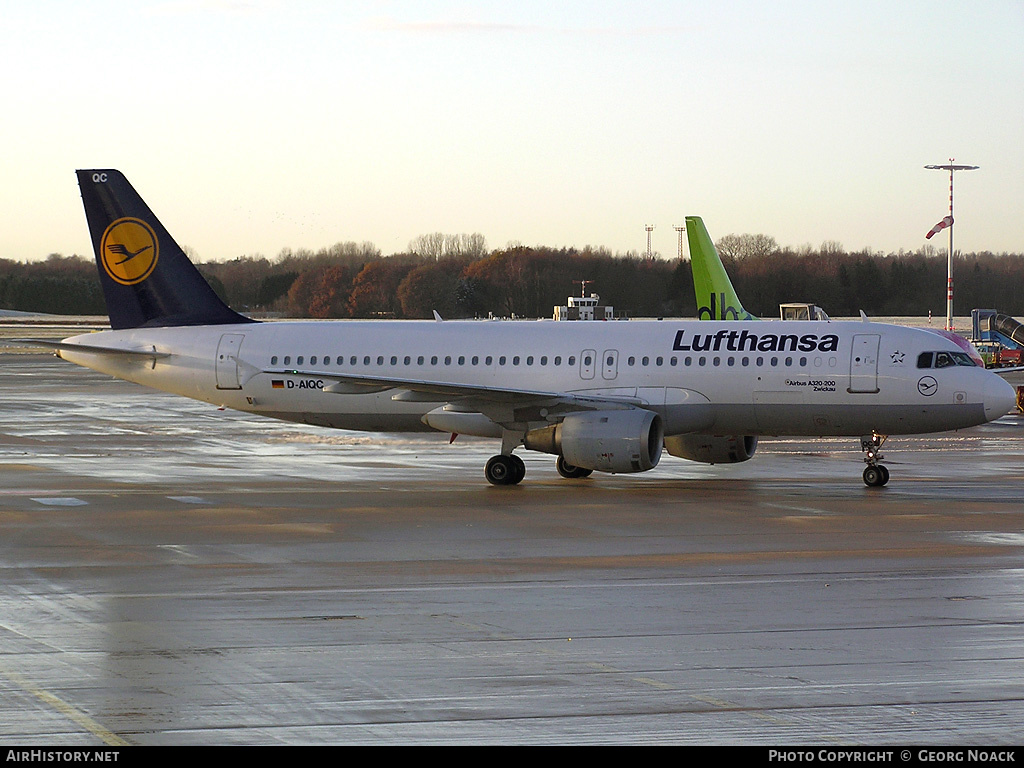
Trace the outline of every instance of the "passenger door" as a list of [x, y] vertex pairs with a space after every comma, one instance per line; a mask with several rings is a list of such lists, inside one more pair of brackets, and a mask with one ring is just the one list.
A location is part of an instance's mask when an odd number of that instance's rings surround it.
[[218, 344], [215, 365], [217, 388], [223, 390], [232, 389], [236, 390], [241, 388], [239, 376], [238, 357], [241, 343], [244, 338], [244, 334], [223, 334]]
[[596, 357], [596, 350], [583, 350], [580, 355], [580, 375], [582, 379], [593, 379], [595, 375]]
[[849, 393], [875, 393], [879, 391], [877, 383], [878, 355], [880, 336], [876, 334], [857, 334], [853, 338], [850, 362], [850, 380]]

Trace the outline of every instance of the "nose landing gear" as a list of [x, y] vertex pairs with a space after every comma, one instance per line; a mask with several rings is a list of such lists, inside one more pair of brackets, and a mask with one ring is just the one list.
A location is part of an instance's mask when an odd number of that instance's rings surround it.
[[863, 482], [870, 487], [881, 487], [886, 485], [889, 479], [889, 470], [879, 462], [883, 457], [879, 449], [888, 436], [873, 433], [872, 435], [861, 437], [862, 450], [866, 453], [864, 460], [867, 465], [863, 473]]

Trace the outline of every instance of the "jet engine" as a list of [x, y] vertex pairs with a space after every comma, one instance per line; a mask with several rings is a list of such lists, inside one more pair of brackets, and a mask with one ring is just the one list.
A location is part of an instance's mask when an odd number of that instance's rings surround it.
[[528, 432], [523, 443], [529, 449], [562, 456], [565, 461], [576, 467], [612, 473], [630, 473], [646, 471], [655, 467], [660, 460], [664, 439], [661, 416], [653, 412], [636, 408], [632, 409], [571, 413], [559, 424]]
[[712, 436], [693, 434], [683, 434], [665, 438], [665, 448], [672, 456], [711, 464], [722, 463], [737, 463], [749, 460], [754, 455], [758, 440], [756, 436]]

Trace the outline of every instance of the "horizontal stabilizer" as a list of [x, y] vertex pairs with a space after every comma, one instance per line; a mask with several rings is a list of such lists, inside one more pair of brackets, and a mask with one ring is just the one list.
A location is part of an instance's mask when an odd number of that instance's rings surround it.
[[133, 357], [150, 360], [160, 359], [170, 357], [172, 353], [158, 352], [154, 349], [147, 350], [141, 349], [128, 349], [80, 344], [40, 339], [8, 339], [0, 341], [0, 344], [9, 346], [32, 347], [49, 350], [58, 354], [62, 351], [75, 351], [90, 354], [127, 357]]

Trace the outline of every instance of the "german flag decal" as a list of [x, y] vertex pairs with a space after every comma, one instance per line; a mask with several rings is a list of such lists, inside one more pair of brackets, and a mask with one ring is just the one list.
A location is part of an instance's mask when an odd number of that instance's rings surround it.
[[281, 389], [285, 386], [283, 380], [272, 380], [272, 388], [277, 389]]

